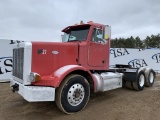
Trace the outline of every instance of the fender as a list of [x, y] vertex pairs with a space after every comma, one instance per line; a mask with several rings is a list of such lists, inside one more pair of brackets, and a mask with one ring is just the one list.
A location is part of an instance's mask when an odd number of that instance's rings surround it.
[[144, 71], [145, 73], [146, 67], [140, 67], [138, 70], [138, 74], [140, 71]]
[[49, 86], [55, 87], [59, 87], [59, 86], [65, 77], [70, 73], [76, 70], [81, 70], [87, 72], [91, 77], [94, 83], [94, 90], [96, 87], [96, 83], [95, 79], [96, 79], [92, 74], [92, 73], [85, 68], [81, 66], [77, 65], [68, 65], [64, 66], [58, 69], [50, 75], [48, 76], [42, 76], [40, 81], [33, 83], [34, 85]]
[[148, 73], [151, 68], [147, 67], [140, 67], [138, 70], [138, 74], [140, 71], [144, 71], [146, 75], [147, 73], [148, 75]]

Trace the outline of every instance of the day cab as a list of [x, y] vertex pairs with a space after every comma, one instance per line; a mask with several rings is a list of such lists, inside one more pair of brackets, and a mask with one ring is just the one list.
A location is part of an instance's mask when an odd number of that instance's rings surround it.
[[47, 101], [55, 101], [59, 109], [68, 114], [80, 111], [86, 106], [89, 100], [91, 93], [102, 92], [122, 87], [122, 83], [130, 88], [137, 90], [143, 90], [144, 86], [152, 86], [154, 82], [155, 77], [155, 73], [152, 69], [148, 68], [132, 68], [128, 65], [117, 65], [111, 69], [109, 67], [109, 63], [111, 32], [111, 28], [109, 25], [105, 25], [97, 23], [91, 21], [85, 24], [84, 23], [69, 26], [61, 31], [65, 33], [62, 37], [62, 42], [23, 42], [16, 44], [13, 50], [13, 75], [10, 83], [12, 87], [13, 92], [17, 91], [24, 99], [30, 102]]

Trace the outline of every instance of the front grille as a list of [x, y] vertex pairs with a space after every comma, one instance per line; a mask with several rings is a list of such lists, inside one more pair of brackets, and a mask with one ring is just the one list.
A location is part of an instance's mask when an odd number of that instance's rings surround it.
[[14, 49], [13, 50], [13, 76], [14, 76], [20, 79], [23, 79], [23, 68], [24, 64], [23, 66], [24, 62], [24, 48], [16, 48]]

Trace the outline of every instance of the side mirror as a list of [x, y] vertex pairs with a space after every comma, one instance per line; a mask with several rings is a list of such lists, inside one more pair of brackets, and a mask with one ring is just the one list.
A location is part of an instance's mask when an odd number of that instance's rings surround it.
[[103, 38], [106, 40], [112, 39], [111, 38], [111, 26], [107, 25], [106, 25], [104, 29], [104, 34]]

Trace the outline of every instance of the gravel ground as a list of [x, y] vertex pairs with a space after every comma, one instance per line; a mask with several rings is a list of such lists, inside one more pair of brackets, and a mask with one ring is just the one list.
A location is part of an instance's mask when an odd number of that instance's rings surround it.
[[10, 88], [9, 83], [0, 83], [0, 120], [55, 120], [64, 120], [62, 119], [69, 120], [160, 120], [160, 76], [157, 76], [154, 86], [149, 88], [147, 87], [142, 91], [136, 91], [123, 88], [96, 94], [95, 96], [90, 98], [90, 100], [88, 104], [84, 110], [75, 114], [69, 115], [64, 114], [64, 113], [59, 110], [54, 102], [48, 102], [30, 103], [26, 101], [17, 93], [12, 93]]

